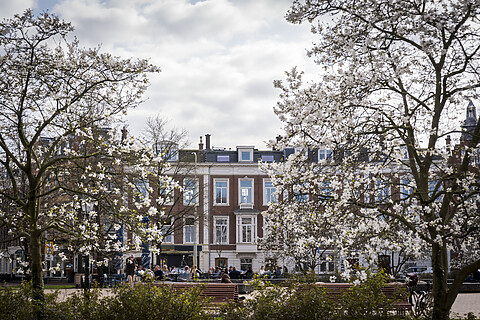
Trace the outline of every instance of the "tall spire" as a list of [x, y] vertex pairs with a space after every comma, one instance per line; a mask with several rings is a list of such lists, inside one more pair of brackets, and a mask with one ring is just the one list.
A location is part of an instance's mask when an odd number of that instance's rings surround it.
[[466, 117], [462, 126], [462, 130], [461, 141], [467, 141], [471, 140], [472, 136], [473, 133], [477, 124], [476, 108], [472, 101], [470, 100], [466, 110]]

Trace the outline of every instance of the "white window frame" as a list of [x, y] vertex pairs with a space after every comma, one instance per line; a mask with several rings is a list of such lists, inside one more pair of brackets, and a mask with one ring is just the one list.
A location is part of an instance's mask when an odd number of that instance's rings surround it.
[[[237, 243], [250, 243], [248, 244], [256, 243], [257, 235], [257, 216], [255, 215], [245, 215], [241, 214], [243, 215], [237, 215], [236, 218], [237, 222], [237, 226], [236, 230], [237, 232]], [[243, 241], [243, 226], [247, 226], [248, 225], [252, 226], [251, 227], [251, 241]], [[243, 220], [241, 219], [245, 219], [247, 218], [251, 219], [251, 223], [249, 224], [243, 224]]]
[[[229, 217], [227, 216], [214, 216], [214, 231], [213, 229], [214, 237], [214, 244], [220, 244], [222, 245], [229, 244]], [[226, 220], [226, 241], [224, 242], [218, 239], [217, 236], [217, 221], [220, 220]]]
[[413, 194], [413, 187], [410, 185], [411, 181], [410, 179], [406, 178], [402, 178], [400, 181], [401, 186], [400, 187], [400, 199], [402, 200], [406, 199]]
[[294, 154], [296, 155], [300, 154], [306, 156], [308, 156], [308, 149], [306, 147], [300, 146], [295, 146], [294, 149]]
[[135, 185], [135, 198], [137, 198], [138, 196], [139, 201], [144, 201], [147, 199], [149, 199], [149, 184], [148, 180], [144, 179], [136, 179], [135, 182], [134, 187]]
[[[252, 178], [245, 177], [243, 178], [239, 178], [238, 181], [238, 203], [242, 205], [253, 205], [255, 200], [254, 197], [254, 179]], [[241, 185], [242, 181], [249, 181], [251, 182], [250, 195], [251, 201], [249, 202], [243, 202], [242, 199], [242, 190], [247, 188], [242, 188]]]
[[293, 195], [296, 202], [301, 203], [305, 203], [309, 201], [310, 197], [309, 193], [303, 193], [304, 189], [304, 184], [300, 185], [301, 184], [298, 184], [293, 187]]
[[[198, 179], [192, 178], [184, 178], [183, 183], [183, 202], [184, 206], [188, 206], [193, 204], [198, 207]], [[188, 182], [192, 182], [194, 183], [193, 192], [193, 198], [195, 199], [189, 201], [186, 199], [188, 194], [187, 191], [187, 184]]]
[[[166, 237], [163, 239], [163, 243], [174, 243], [174, 233], [175, 232], [171, 233]], [[170, 224], [162, 224], [161, 228], [163, 234], [163, 229], [168, 229], [172, 226], [172, 222], [173, 218], [170, 218]]]
[[[215, 178], [214, 181], [214, 199], [213, 204], [216, 206], [228, 206], [229, 204], [229, 192], [230, 188], [229, 183], [229, 179], [227, 178]], [[218, 182], [226, 182], [227, 186], [226, 187], [226, 203], [221, 203], [217, 202], [217, 196], [216, 198], [217, 192], [217, 187], [216, 183]]]
[[[276, 192], [276, 188], [277, 187], [273, 186], [273, 183], [271, 179], [263, 179], [263, 204], [264, 206], [268, 206], [270, 203], [274, 203], [277, 201], [277, 197], [275, 193]], [[267, 189], [273, 189], [273, 191], [271, 191], [271, 197], [269, 200], [268, 198], [267, 193]], [[272, 186], [267, 187], [266, 184], [267, 183], [272, 183]], [[270, 199], [271, 199], [273, 200], [271, 202]]]
[[[198, 237], [198, 225], [196, 222], [194, 217], [192, 216], [188, 216], [184, 218], [183, 233], [183, 243], [192, 243], [196, 242], [194, 240], [193, 237], [195, 237], [195, 228], [196, 230], [197, 228], [196, 233]], [[187, 231], [186, 233], [187, 227], [191, 228], [193, 226], [192, 231], [191, 229], [192, 234], [192, 239], [187, 239]], [[193, 225], [187, 225], [187, 219], [192, 219], [193, 221]], [[188, 240], [192, 240], [194, 241], [188, 241]]]
[[[328, 149], [324, 147], [320, 147], [322, 148], [319, 148], [317, 156], [318, 158], [318, 162], [322, 163], [323, 162], [327, 162], [331, 160], [332, 158], [332, 150]], [[322, 160], [321, 156], [323, 153], [324, 157]]]
[[155, 146], [155, 153], [160, 156], [161, 156], [164, 161], [170, 162], [174, 162], [178, 161], [178, 144], [174, 142], [168, 141], [159, 141]]
[[[237, 147], [238, 157], [238, 161], [241, 162], [253, 162], [253, 154], [254, 148], [252, 147]], [[249, 155], [248, 159], [243, 159], [243, 155], [244, 153]]]
[[391, 186], [388, 182], [387, 184], [383, 179], [378, 178], [375, 183], [375, 201], [378, 202], [383, 202], [388, 201], [388, 200], [392, 195], [391, 190]]

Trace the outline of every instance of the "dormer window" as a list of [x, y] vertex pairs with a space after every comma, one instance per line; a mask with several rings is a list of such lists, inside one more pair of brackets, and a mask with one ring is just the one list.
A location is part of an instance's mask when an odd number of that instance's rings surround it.
[[178, 161], [178, 144], [174, 142], [170, 141], [161, 141], [157, 143], [156, 143], [154, 147], [155, 149], [154, 151], [156, 155], [160, 156], [164, 161], [172, 162], [174, 161]]
[[318, 160], [319, 162], [324, 161], [328, 161], [332, 159], [332, 150], [331, 150], [324, 148], [320, 148], [318, 151]]
[[305, 147], [301, 146], [298, 146], [294, 147], [294, 152], [296, 155], [300, 154], [306, 156], [308, 155], [308, 149]]
[[254, 147], [237, 147], [238, 154], [238, 158], [239, 162], [253, 162], [253, 153]]

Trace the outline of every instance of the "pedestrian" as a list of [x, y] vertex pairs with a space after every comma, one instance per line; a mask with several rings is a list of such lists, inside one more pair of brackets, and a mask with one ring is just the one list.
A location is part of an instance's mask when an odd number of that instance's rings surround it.
[[134, 280], [135, 272], [137, 267], [137, 263], [132, 254], [128, 259], [127, 257], [125, 268], [125, 273], [127, 276], [127, 280], [130, 286], [133, 288], [134, 284]]

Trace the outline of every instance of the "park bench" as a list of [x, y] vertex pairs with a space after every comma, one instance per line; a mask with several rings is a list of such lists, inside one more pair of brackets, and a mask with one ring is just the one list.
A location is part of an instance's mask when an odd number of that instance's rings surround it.
[[237, 284], [233, 283], [216, 283], [204, 282], [200, 283], [180, 282], [163, 282], [161, 283], [155, 283], [152, 285], [159, 286], [171, 286], [175, 290], [180, 292], [186, 290], [192, 289], [198, 287], [202, 288], [201, 296], [207, 298], [211, 298], [210, 304], [215, 304], [226, 303], [230, 301], [239, 302], [238, 289]]
[[[407, 315], [411, 310], [411, 306], [406, 296], [401, 294], [404, 292], [405, 285], [398, 283], [389, 283], [384, 286], [381, 291], [385, 296], [386, 298], [395, 300], [392, 304], [392, 306], [397, 315]], [[317, 285], [325, 289], [325, 293], [327, 297], [333, 300], [339, 299], [342, 294], [346, 292], [350, 288], [354, 285], [350, 283], [317, 283]]]

